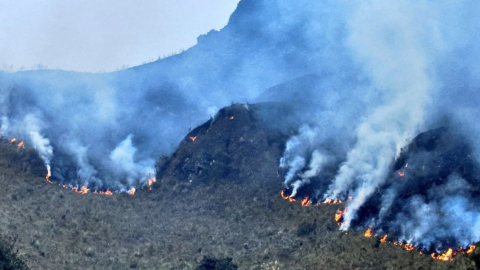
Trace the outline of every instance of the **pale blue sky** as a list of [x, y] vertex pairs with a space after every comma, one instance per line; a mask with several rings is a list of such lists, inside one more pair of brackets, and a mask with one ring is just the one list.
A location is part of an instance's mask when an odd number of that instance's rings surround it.
[[0, 69], [5, 69], [12, 64], [15, 71], [21, 67], [29, 69], [38, 64], [46, 65], [50, 68], [93, 72], [114, 70], [123, 65], [133, 66], [156, 59], [160, 56], [173, 54], [196, 44], [196, 38], [212, 29], [221, 29], [226, 25], [229, 17], [236, 7], [239, 0], [90, 0], [37, 0], [33, 1], [11, 0], [0, 0]]

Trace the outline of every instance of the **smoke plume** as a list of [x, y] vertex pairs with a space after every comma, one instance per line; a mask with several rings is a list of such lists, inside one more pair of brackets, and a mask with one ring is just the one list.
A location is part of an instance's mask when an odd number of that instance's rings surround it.
[[[480, 239], [478, 233], [480, 205], [475, 174], [480, 157], [480, 127], [476, 118], [479, 113], [480, 52], [478, 31], [480, 4], [466, 1], [352, 1], [296, 1], [242, 0], [225, 28], [199, 37], [197, 45], [183, 53], [149, 64], [113, 73], [103, 74], [74, 73], [55, 70], [19, 72], [11, 74], [0, 73], [0, 111], [2, 135], [22, 138], [39, 151], [46, 165], [51, 166], [53, 180], [60, 183], [123, 191], [144, 184], [153, 172], [155, 160], [161, 155], [171, 153], [190, 129], [214, 116], [217, 110], [233, 102], [269, 102], [280, 104], [281, 116], [264, 115], [269, 125], [291, 135], [279, 164], [285, 172], [284, 186], [289, 195], [295, 197], [307, 196], [314, 202], [348, 199], [341, 229], [370, 227], [380, 233], [391, 233], [399, 239], [426, 249], [445, 249], [447, 244], [465, 246]], [[443, 126], [448, 130], [431, 133], [425, 132]]]

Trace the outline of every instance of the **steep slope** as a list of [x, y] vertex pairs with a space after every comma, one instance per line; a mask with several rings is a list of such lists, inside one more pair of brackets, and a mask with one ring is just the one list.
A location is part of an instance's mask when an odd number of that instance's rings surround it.
[[[43, 177], [34, 177], [27, 171], [21, 172], [17, 162], [1, 163], [0, 176], [1, 232], [18, 236], [17, 248], [31, 269], [194, 269], [206, 254], [219, 258], [230, 256], [240, 269], [271, 269], [275, 265], [281, 269], [473, 269], [474, 263], [461, 254], [453, 263], [443, 263], [389, 244], [380, 245], [378, 238], [363, 238], [363, 232], [340, 233], [333, 218], [338, 206], [301, 207], [299, 202], [291, 203], [280, 196], [282, 176], [276, 169], [286, 138], [284, 134], [268, 127], [263, 116], [273, 111], [261, 105], [234, 105], [220, 111], [216, 118], [191, 131], [183, 140], [176, 152], [158, 163], [160, 177], [150, 190], [144, 189], [131, 196], [125, 194], [106, 196], [90, 193], [83, 195], [46, 182]], [[6, 157], [25, 151], [13, 145], [2, 143], [2, 152]], [[33, 155], [29, 160], [33, 164], [41, 161]]]

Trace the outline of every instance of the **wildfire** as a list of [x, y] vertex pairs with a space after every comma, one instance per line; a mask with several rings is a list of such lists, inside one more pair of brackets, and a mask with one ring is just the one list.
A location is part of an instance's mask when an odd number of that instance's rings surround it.
[[88, 193], [90, 189], [86, 186], [82, 186], [80, 189], [77, 187], [72, 187], [72, 191], [73, 191], [80, 194], [84, 195]]
[[408, 168], [409, 164], [407, 163], [406, 162], [405, 168]]
[[192, 142], [196, 142], [195, 141], [197, 138], [197, 136], [190, 136], [189, 138]]
[[51, 184], [52, 184], [54, 183], [50, 180], [51, 174], [51, 170], [49, 165], [46, 166], [47, 170], [46, 181]]
[[364, 234], [364, 236], [368, 238], [372, 237], [372, 229], [371, 228], [367, 228], [367, 229]]
[[307, 207], [311, 205], [312, 203], [308, 196], [306, 197], [303, 199], [302, 198], [301, 204], [303, 207]]
[[431, 256], [434, 260], [435, 259], [443, 261], [453, 261], [453, 256], [455, 255], [452, 248], [450, 248], [445, 252], [441, 254], [437, 255], [435, 254], [437, 253], [432, 253]]
[[415, 248], [415, 246], [407, 244], [405, 244], [404, 248], [408, 251], [413, 251]]
[[386, 241], [388, 237], [388, 235], [384, 235], [380, 240], [381, 243], [386, 243]]
[[12, 138], [9, 142], [9, 143], [14, 144], [15, 143], [17, 139], [16, 138]]
[[324, 202], [324, 204], [333, 205], [341, 204], [342, 202], [342, 200], [338, 200], [334, 199], [336, 200], [329, 198], [327, 198]]
[[[87, 186], [82, 186], [81, 188], [77, 187], [70, 187], [64, 184], [58, 184], [59, 186], [64, 188], [65, 189], [70, 189], [75, 192], [84, 195], [91, 191], [90, 190]], [[98, 194], [102, 195], [111, 196], [114, 194], [111, 190], [107, 189], [106, 191], [96, 191], [98, 190], [93, 191], [94, 194]], [[47, 170], [46, 181], [51, 184], [54, 182], [50, 180], [51, 176], [51, 169], [49, 165], [46, 166]], [[156, 179], [154, 177], [150, 179], [148, 179], [148, 185], [151, 186], [155, 181], [156, 183]], [[135, 188], [133, 188], [128, 191], [128, 194], [133, 195], [135, 194]]]
[[97, 194], [109, 196], [112, 196], [113, 194], [113, 192], [108, 189], [105, 191], [98, 191], [96, 190], [92, 193]]
[[150, 192], [152, 189], [153, 182], [154, 183], [157, 181], [155, 177], [153, 177], [147, 180], [147, 182]]
[[337, 210], [336, 214], [335, 215], [335, 221], [337, 222], [337, 226], [338, 225], [342, 224], [340, 222], [344, 213], [345, 211], [346, 213], [346, 208], [345, 210], [341, 211], [343, 210]]
[[24, 144], [24, 142], [22, 141], [20, 141], [17, 146], [25, 149]]
[[285, 195], [283, 190], [282, 189], [281, 194], [282, 198], [286, 200], [289, 200], [289, 202], [294, 202], [297, 201], [293, 198], [289, 196], [287, 196]]
[[127, 193], [132, 196], [135, 194], [136, 190], [133, 186]]
[[229, 118], [230, 120], [234, 120], [234, 116], [230, 116]]
[[400, 177], [404, 177], [405, 176], [405, 172], [403, 171], [399, 171], [398, 174]]
[[[464, 252], [465, 254], [469, 254], [473, 253], [476, 247], [475, 245], [470, 245], [468, 249], [464, 249], [461, 247], [456, 250], [451, 249], [450, 247], [448, 250], [441, 254], [432, 253], [430, 256], [433, 260], [434, 259], [442, 261], [453, 261], [455, 256], [460, 252]], [[396, 246], [404, 247], [406, 251], [411, 251], [415, 250], [416, 247], [407, 243], [404, 244], [403, 242], [399, 241], [395, 241], [392, 243]], [[384, 235], [380, 240], [380, 243], [386, 243], [388, 235]], [[365, 237], [371, 237], [371, 230], [369, 227], [365, 233]], [[419, 251], [419, 254], [421, 255], [425, 254], [421, 251]], [[337, 213], [336, 215], [336, 220], [337, 218]]]

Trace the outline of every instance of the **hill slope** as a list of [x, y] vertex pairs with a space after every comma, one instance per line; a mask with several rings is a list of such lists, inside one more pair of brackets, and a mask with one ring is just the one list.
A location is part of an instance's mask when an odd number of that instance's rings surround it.
[[[30, 152], [5, 143], [1, 144], [0, 180], [3, 187], [0, 191], [1, 208], [1, 232], [18, 236], [17, 248], [30, 267], [36, 269], [194, 269], [205, 255], [231, 257], [240, 269], [273, 269], [276, 260], [279, 269], [472, 269], [475, 263], [460, 254], [453, 263], [443, 263], [389, 244], [380, 245], [377, 238], [364, 238], [362, 232], [341, 233], [332, 217], [340, 206], [301, 207], [299, 202], [291, 203], [280, 196], [282, 176], [276, 171], [286, 137], [282, 133], [268, 128], [264, 121], [262, 107], [257, 105], [234, 105], [220, 111], [215, 119], [191, 131], [183, 140], [178, 149], [172, 156], [158, 163], [160, 180], [153, 185], [153, 190], [144, 189], [131, 196], [125, 194], [106, 196], [90, 193], [83, 195], [48, 183], [41, 177], [31, 176], [38, 157], [29, 156], [27, 164], [17, 161]], [[194, 142], [189, 137], [196, 137]]]

